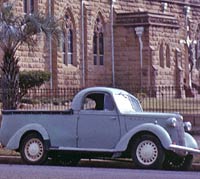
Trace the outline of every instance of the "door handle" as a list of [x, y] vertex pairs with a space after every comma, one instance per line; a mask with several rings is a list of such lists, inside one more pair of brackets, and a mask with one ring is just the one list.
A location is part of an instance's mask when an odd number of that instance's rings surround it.
[[118, 118], [114, 117], [111, 117], [112, 120], [116, 120]]

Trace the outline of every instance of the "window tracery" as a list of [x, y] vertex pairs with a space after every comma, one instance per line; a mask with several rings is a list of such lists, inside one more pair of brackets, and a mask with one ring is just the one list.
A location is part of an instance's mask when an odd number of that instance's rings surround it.
[[62, 35], [62, 55], [63, 63], [66, 65], [70, 64], [74, 64], [74, 57], [73, 59], [74, 52], [74, 29], [72, 19], [69, 13], [66, 13], [64, 17], [65, 22], [64, 25], [64, 31]]
[[95, 22], [93, 38], [93, 51], [94, 65], [104, 65], [104, 33], [103, 22], [100, 16], [99, 14]]

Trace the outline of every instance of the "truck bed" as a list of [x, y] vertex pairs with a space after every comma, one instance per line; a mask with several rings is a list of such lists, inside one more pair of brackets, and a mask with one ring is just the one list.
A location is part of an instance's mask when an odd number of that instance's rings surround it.
[[51, 111], [47, 110], [3, 110], [2, 113], [4, 115], [19, 114], [73, 114], [73, 110], [69, 109], [71, 110], [64, 110], [60, 111], [62, 110], [56, 110], [58, 111], [54, 110]]

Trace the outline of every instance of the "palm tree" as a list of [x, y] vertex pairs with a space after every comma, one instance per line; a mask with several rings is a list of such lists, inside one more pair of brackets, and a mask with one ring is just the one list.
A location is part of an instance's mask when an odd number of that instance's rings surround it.
[[2, 75], [2, 90], [3, 94], [2, 97], [3, 105], [3, 109], [16, 109], [19, 99], [20, 94], [19, 85], [19, 57], [16, 57], [16, 52], [22, 44], [28, 44], [29, 50], [33, 49], [36, 42], [35, 37], [37, 34], [43, 32], [46, 36], [51, 37], [56, 37], [57, 39], [60, 30], [59, 29], [58, 21], [57, 21], [52, 17], [46, 17], [41, 14], [27, 14], [23, 16], [18, 16], [14, 14], [12, 9], [14, 5], [6, 3], [1, 7], [0, 18], [0, 47], [3, 52], [3, 60], [1, 65]]

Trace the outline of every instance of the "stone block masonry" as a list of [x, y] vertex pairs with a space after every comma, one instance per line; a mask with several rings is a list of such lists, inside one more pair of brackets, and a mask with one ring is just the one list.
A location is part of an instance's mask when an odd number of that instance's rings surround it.
[[[199, 77], [200, 51], [200, 18], [200, 0], [184, 2], [180, 0], [173, 1], [145, 0], [141, 1], [135, 0], [131, 0], [127, 1], [121, 0], [116, 1], [113, 5], [114, 11], [113, 21], [114, 41], [114, 46], [112, 47], [111, 21], [112, 17], [111, 11], [112, 5], [110, 0], [87, 0], [82, 4], [80, 0], [61, 0], [63, 1], [52, 0], [50, 5], [48, 0], [35, 0], [35, 6], [38, 12], [48, 15], [50, 6], [51, 13], [55, 18], [65, 20], [64, 25], [66, 32], [71, 28], [72, 35], [70, 40], [66, 33], [63, 39], [58, 42], [52, 41], [52, 51], [50, 51], [50, 42], [42, 33], [37, 36], [38, 42], [35, 46], [34, 53], [28, 52], [28, 48], [23, 45], [16, 54], [20, 57], [20, 62], [21, 70], [44, 70], [52, 72], [52, 80], [53, 88], [64, 87], [113, 86], [113, 76], [114, 78], [116, 87], [124, 88], [141, 85], [140, 81], [144, 81], [141, 84], [145, 86], [158, 85], [181, 85], [180, 81], [187, 81], [187, 75], [188, 62], [185, 56], [187, 48], [179, 40], [187, 40], [187, 27], [190, 31], [190, 38], [197, 41], [195, 48], [195, 53], [194, 68], [192, 71], [192, 84], [200, 85]], [[141, 64], [140, 51], [141, 45], [135, 31], [135, 27], [144, 27], [144, 31], [142, 35], [142, 46], [143, 63], [141, 68]], [[24, 7], [24, 3], [20, 0], [15, 0], [14, 12], [23, 15]], [[101, 26], [103, 41], [98, 37], [95, 43], [94, 32]], [[73, 62], [69, 62], [70, 53], [72, 53]], [[97, 64], [95, 64], [94, 55], [97, 55]], [[112, 48], [114, 48], [114, 62], [112, 56]], [[73, 48], [69, 48], [71, 43]], [[62, 42], [66, 42], [64, 46]]]

